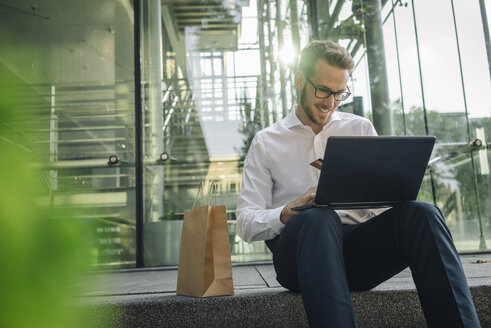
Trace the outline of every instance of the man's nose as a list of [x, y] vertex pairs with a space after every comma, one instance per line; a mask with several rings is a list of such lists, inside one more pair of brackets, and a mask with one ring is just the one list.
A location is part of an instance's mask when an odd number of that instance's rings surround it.
[[323, 106], [330, 108], [332, 108], [334, 105], [334, 95], [331, 94], [329, 97], [323, 100]]

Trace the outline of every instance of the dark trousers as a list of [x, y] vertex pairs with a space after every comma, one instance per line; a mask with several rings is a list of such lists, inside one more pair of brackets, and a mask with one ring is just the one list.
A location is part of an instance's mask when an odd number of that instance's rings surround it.
[[357, 327], [349, 291], [366, 291], [380, 284], [406, 268], [410, 267], [428, 327], [480, 327], [478, 319], [458, 254], [454, 246], [450, 232], [440, 211], [435, 205], [416, 201], [402, 203], [363, 223], [354, 225], [343, 225], [338, 215], [333, 210], [326, 208], [316, 208], [302, 211], [288, 222], [279, 236], [266, 242], [273, 255], [273, 261], [279, 283], [287, 289], [301, 294], [310, 327]]

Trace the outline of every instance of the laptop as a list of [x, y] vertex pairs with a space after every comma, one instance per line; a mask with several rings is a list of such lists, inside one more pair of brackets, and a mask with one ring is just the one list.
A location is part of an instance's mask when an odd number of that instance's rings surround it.
[[331, 136], [328, 140], [325, 151], [324, 159], [315, 161], [310, 164], [321, 169], [315, 200], [313, 204], [292, 208], [292, 210], [298, 211], [314, 207], [330, 207], [334, 209], [352, 209], [390, 207], [399, 202], [405, 201], [416, 200], [434, 145], [436, 138], [432, 136]]

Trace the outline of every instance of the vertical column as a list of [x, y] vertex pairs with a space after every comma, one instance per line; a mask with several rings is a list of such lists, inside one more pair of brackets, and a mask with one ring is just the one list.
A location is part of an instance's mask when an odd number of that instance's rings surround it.
[[[317, 14], [319, 34], [319, 39], [322, 40], [333, 40], [327, 28], [327, 27], [331, 20], [330, 13], [330, 1], [322, 1], [318, 3], [317, 4]], [[337, 2], [341, 1], [343, 0], [339, 0]]]
[[[51, 87], [51, 103], [50, 126], [50, 140], [50, 164], [56, 163], [58, 159], [58, 117], [56, 113], [56, 102], [55, 100], [56, 88], [53, 84]], [[58, 169], [50, 169], [50, 177], [49, 208], [52, 213], [54, 206], [54, 198], [55, 192], [58, 188], [57, 187]]]
[[374, 125], [379, 134], [384, 135], [388, 135], [392, 134], [393, 127], [388, 88], [388, 82], [385, 58], [385, 51], [383, 35], [383, 24], [381, 16], [381, 0], [366, 0], [364, 3], [364, 10], [363, 15], [366, 32], [366, 43], [367, 57], [369, 72], [373, 120]]
[[[280, 81], [280, 95], [282, 106], [282, 116], [285, 117], [288, 115], [287, 101], [286, 96], [286, 91], [285, 70], [284, 65], [278, 60], [279, 67]], [[278, 34], [277, 43], [278, 41], [278, 49], [279, 53], [283, 50], [283, 25], [281, 13], [281, 0], [276, 0], [276, 22]]]
[[[129, 3], [119, 2], [114, 2], [114, 17], [127, 20], [128, 24], [118, 24], [114, 31], [114, 58], [115, 62], [114, 69], [114, 98], [115, 108], [126, 111], [127, 114], [131, 114], [128, 104], [134, 104], [134, 90], [135, 86], [134, 81], [134, 52], [132, 51], [134, 46], [133, 33], [133, 9]], [[106, 147], [107, 152], [106, 155], [116, 154], [121, 160], [130, 160], [128, 151], [133, 151], [134, 141], [134, 119], [133, 115], [125, 115], [120, 117], [114, 118], [114, 122], [125, 125], [125, 129], [116, 129], [111, 131], [111, 136], [125, 140]], [[116, 187], [127, 187], [122, 176], [127, 175], [132, 168], [116, 166], [110, 169], [115, 172], [114, 182]], [[134, 217], [134, 190], [127, 190], [127, 198], [131, 200], [129, 206], [120, 214], [130, 217]]]
[[317, 1], [315, 0], [308, 0], [307, 4], [308, 10], [308, 16], [310, 31], [309, 39], [312, 40], [318, 40], [319, 38], [318, 16], [317, 13]]
[[277, 104], [276, 100], [275, 83], [275, 76], [276, 67], [273, 48], [273, 29], [271, 25], [272, 24], [271, 19], [271, 8], [270, 1], [266, 1], [266, 16], [268, 35], [268, 58], [270, 70], [270, 82], [268, 86], [269, 91], [268, 95], [271, 100], [272, 107], [271, 108], [273, 122], [276, 122], [277, 118], [277, 107], [276, 109]]
[[298, 23], [298, 13], [297, 0], [290, 0], [290, 9], [291, 19], [292, 39], [293, 45], [297, 53], [298, 56], [300, 52], [300, 39]]
[[144, 267], [144, 260], [143, 255], [144, 251], [143, 242], [143, 183], [142, 138], [142, 92], [141, 57], [141, 7], [140, 0], [134, 0], [134, 59], [135, 81], [135, 190], [136, 218], [136, 267]]
[[[290, 9], [291, 23], [292, 43], [294, 48], [297, 55], [297, 58], [295, 58], [296, 63], [295, 61], [292, 72], [293, 74], [297, 68], [298, 62], [298, 57], [300, 56], [300, 37], [298, 23], [298, 13], [297, 0], [290, 0]], [[292, 91], [292, 95], [296, 94], [295, 93], [294, 83], [291, 83]], [[291, 79], [293, 82], [293, 77], [291, 74]]]
[[[143, 115], [148, 115], [145, 122], [150, 124], [149, 133], [144, 135], [150, 140], [144, 140], [144, 156], [155, 161], [164, 150], [163, 128], [162, 85], [162, 62], [163, 58], [162, 49], [162, 33], [161, 4], [161, 0], [149, 0], [143, 2], [143, 37], [144, 41], [143, 46], [144, 51], [143, 66], [143, 79], [146, 84], [144, 97], [145, 101], [145, 110]], [[153, 175], [150, 186], [145, 186], [145, 197], [148, 198], [145, 203], [151, 204], [145, 211], [152, 211], [151, 213], [145, 212], [145, 219], [156, 219], [164, 215], [164, 207], [163, 203], [164, 195], [164, 166], [155, 166], [151, 168]], [[143, 181], [150, 181], [146, 179]]]
[[481, 16], [483, 26], [483, 30], [484, 36], [487, 55], [488, 61], [488, 67], [490, 75], [490, 79], [491, 77], [491, 42], [490, 38], [488, 21], [485, 4], [485, 0], [479, 0]]
[[265, 52], [264, 25], [264, 0], [258, 0], [257, 3], [258, 29], [260, 60], [261, 71], [261, 75], [259, 81], [259, 86], [258, 91], [260, 91], [259, 101], [261, 117], [261, 126], [270, 126], [269, 112], [267, 108], [266, 96], [267, 84], [267, 74]]

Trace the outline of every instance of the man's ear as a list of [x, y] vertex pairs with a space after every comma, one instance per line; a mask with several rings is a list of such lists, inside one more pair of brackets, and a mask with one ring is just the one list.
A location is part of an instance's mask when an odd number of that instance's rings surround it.
[[300, 71], [297, 71], [295, 74], [294, 79], [295, 85], [297, 90], [301, 91], [304, 88], [306, 81], [304, 73]]

